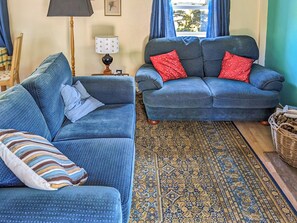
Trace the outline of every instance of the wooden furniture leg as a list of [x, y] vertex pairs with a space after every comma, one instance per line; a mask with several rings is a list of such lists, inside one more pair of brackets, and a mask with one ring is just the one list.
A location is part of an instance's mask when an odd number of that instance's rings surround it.
[[148, 123], [152, 125], [156, 125], [159, 124], [160, 121], [156, 120], [152, 120], [148, 119]]
[[1, 86], [1, 92], [5, 91], [7, 88], [6, 86]]
[[260, 121], [260, 124], [265, 126], [269, 126], [269, 122], [267, 121]]

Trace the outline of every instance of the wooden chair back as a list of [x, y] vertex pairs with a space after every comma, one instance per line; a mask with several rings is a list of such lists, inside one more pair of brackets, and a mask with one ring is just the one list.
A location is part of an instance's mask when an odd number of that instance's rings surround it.
[[[16, 83], [20, 83], [19, 72], [20, 61], [21, 55], [22, 43], [23, 37], [23, 33], [22, 33], [17, 37], [16, 38], [14, 42], [12, 60], [10, 68], [9, 73], [10, 78], [6, 81], [1, 81], [0, 84], [2, 90], [5, 90], [7, 86], [8, 87], [12, 87], [16, 81]], [[3, 89], [2, 87], [3, 85]]]
[[22, 46], [23, 34], [22, 32], [15, 40], [14, 43], [12, 60], [10, 72], [10, 77], [11, 85], [9, 86], [13, 86], [15, 82], [20, 83], [19, 72], [20, 62]]

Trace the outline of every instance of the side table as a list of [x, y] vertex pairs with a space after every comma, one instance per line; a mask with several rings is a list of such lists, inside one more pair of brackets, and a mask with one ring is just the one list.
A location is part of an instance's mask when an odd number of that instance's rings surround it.
[[107, 75], [102, 73], [98, 73], [94, 74], [90, 74], [93, 76], [100, 76], [98, 75], [107, 76], [129, 76], [129, 74], [128, 73], [124, 73], [118, 74], [116, 73]]

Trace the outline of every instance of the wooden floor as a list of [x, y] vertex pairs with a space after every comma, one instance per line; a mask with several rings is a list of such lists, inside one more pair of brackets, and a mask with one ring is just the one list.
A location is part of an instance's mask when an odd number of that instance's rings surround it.
[[274, 147], [273, 147], [271, 134], [270, 130], [270, 126], [264, 126], [259, 123], [255, 122], [235, 122], [235, 124], [245, 138], [258, 156], [262, 162], [266, 167], [275, 180], [283, 191], [294, 207], [297, 211], [297, 202], [292, 193], [288, 188], [277, 172], [272, 164], [269, 160], [264, 153], [264, 152], [268, 152], [275, 151]]

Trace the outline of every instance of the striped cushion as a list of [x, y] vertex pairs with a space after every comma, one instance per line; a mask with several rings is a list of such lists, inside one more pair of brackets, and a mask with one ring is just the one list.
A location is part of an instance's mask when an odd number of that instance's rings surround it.
[[87, 179], [87, 174], [85, 170], [77, 166], [71, 161], [49, 142], [43, 137], [26, 132], [21, 132], [11, 129], [6, 130], [0, 130], [0, 156], [11, 171], [26, 185], [32, 188], [44, 190], [55, 190], [67, 186], [83, 184]]

